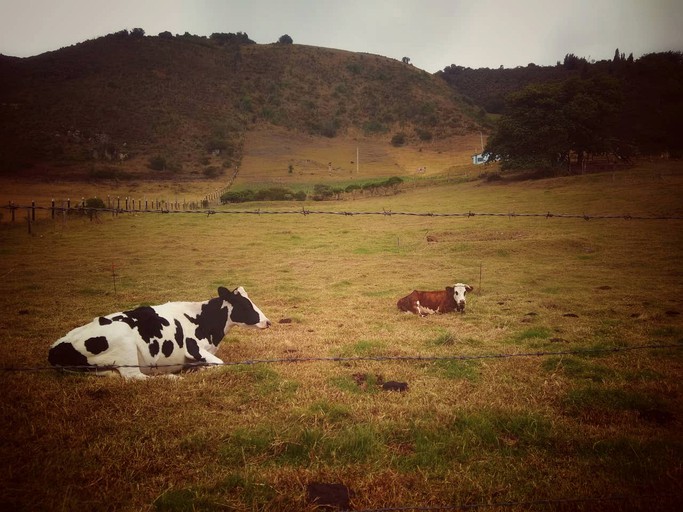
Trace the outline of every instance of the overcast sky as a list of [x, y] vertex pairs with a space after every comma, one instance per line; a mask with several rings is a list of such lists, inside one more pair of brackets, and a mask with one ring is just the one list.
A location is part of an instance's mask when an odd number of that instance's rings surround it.
[[164, 31], [208, 36], [215, 32], [244, 32], [258, 44], [275, 43], [283, 33], [290, 35], [295, 43], [376, 54], [397, 59], [408, 57], [416, 67], [433, 73], [451, 64], [475, 68], [489, 68], [525, 66], [529, 63], [553, 65], [568, 53], [594, 60], [611, 59], [616, 48], [637, 58], [647, 53], [672, 50], [683, 51], [683, 0], [291, 0], [18, 0], [0, 0], [0, 53], [11, 56], [28, 57], [126, 29], [142, 28], [148, 36]]

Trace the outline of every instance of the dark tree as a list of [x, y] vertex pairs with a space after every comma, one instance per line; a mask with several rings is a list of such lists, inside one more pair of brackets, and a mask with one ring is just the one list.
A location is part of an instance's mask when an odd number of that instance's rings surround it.
[[289, 35], [285, 34], [278, 39], [278, 43], [283, 44], [293, 44], [293, 40]]

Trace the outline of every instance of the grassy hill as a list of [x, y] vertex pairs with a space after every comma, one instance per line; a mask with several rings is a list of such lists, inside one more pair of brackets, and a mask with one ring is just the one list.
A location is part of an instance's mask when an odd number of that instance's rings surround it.
[[379, 139], [388, 144], [394, 135], [402, 133], [407, 144], [424, 143], [479, 130], [474, 108], [461, 100], [445, 82], [417, 68], [382, 56], [297, 45], [275, 44], [238, 44], [220, 39], [191, 36], [145, 37], [125, 31], [26, 59], [0, 57], [0, 170], [5, 173], [45, 173], [65, 177], [86, 172], [92, 177], [125, 177], [145, 171], [152, 158], [157, 176], [215, 175], [240, 164], [242, 158], [244, 135], [253, 128], [280, 127], [292, 132], [327, 138], [364, 137]]

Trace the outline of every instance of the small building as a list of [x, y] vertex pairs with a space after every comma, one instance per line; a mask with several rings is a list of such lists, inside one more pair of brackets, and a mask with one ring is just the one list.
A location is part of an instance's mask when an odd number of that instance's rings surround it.
[[483, 164], [487, 162], [489, 158], [489, 154], [480, 153], [478, 154], [472, 155], [472, 163], [476, 165]]

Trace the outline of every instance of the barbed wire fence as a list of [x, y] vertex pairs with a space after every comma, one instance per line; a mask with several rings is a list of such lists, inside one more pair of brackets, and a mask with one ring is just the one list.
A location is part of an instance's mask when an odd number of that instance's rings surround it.
[[[182, 365], [185, 369], [213, 367], [246, 366], [284, 364], [309, 363], [341, 363], [364, 362], [424, 362], [490, 360], [510, 360], [518, 358], [526, 358], [571, 355], [589, 355], [626, 352], [646, 350], [679, 349], [683, 348], [683, 343], [651, 343], [647, 344], [555, 351], [545, 351], [467, 355], [438, 356], [434, 355], [374, 356], [333, 356], [291, 357], [264, 359], [253, 359], [237, 361], [226, 361], [221, 363], [189, 362]], [[79, 365], [49, 366], [0, 366], [0, 372], [36, 372], [60, 370], [75, 371], [108, 371], [126, 368], [136, 368], [148, 370], [156, 370], [168, 367], [177, 368], [179, 364], [159, 365]]]
[[316, 210], [304, 208], [280, 210], [247, 209], [233, 210], [186, 208], [179, 209], [179, 203], [155, 202], [150, 206], [146, 200], [144, 209], [140, 200], [136, 209], [134, 199], [131, 203], [126, 197], [124, 206], [96, 208], [86, 206], [83, 201], [74, 205], [58, 206], [53, 201], [51, 206], [27, 205], [19, 205], [12, 202], [0, 208], [9, 211], [11, 223], [16, 221], [16, 212], [25, 210], [29, 221], [36, 221], [36, 211], [50, 211], [50, 217], [54, 220], [58, 214], [77, 214], [88, 215], [92, 221], [99, 213], [110, 213], [114, 216], [125, 214], [189, 214], [209, 216], [216, 215], [294, 215], [365, 216], [391, 216], [459, 218], [489, 217], [508, 218], [578, 219], [587, 220], [633, 220], [644, 221], [683, 220], [683, 215], [674, 214], [658, 215], [604, 214], [537, 212], [433, 212], [394, 211], [385, 209], [380, 211]]

